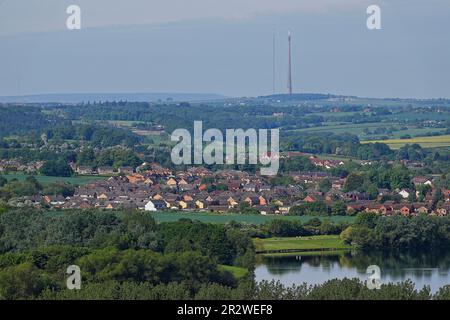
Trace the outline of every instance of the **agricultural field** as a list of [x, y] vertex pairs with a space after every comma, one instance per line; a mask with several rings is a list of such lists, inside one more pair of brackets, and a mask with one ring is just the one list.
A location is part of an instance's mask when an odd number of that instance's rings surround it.
[[[84, 176], [62, 177], [57, 177], [38, 175], [33, 175], [40, 183], [44, 185], [49, 184], [55, 182], [65, 182], [69, 183], [73, 185], [82, 185], [98, 180], [103, 180], [109, 178], [105, 176]], [[10, 174], [5, 174], [1, 176], [5, 177], [9, 181], [13, 179], [18, 179], [16, 180], [22, 181], [31, 175], [29, 175], [22, 173], [14, 173]]]
[[440, 136], [424, 137], [419, 137], [408, 139], [397, 139], [379, 140], [365, 141], [361, 143], [381, 142], [386, 144], [393, 149], [398, 149], [402, 147], [407, 144], [418, 144], [422, 146], [420, 147], [427, 148], [446, 147], [450, 147], [450, 135], [444, 135]]
[[201, 213], [160, 212], [152, 213], [152, 215], [157, 222], [170, 222], [179, 220], [183, 218], [201, 221], [207, 223], [218, 223], [222, 224], [234, 221], [243, 223], [260, 224], [276, 219], [289, 220], [293, 221], [294, 220], [300, 221], [304, 223], [314, 218], [318, 218], [322, 220], [328, 219], [335, 223], [344, 222], [352, 222], [355, 217], [345, 216], [322, 217], [308, 216], [289, 216], [267, 215], [255, 215], [233, 214], [223, 214]]
[[[348, 133], [353, 134], [358, 136], [360, 140], [367, 140], [372, 141], [377, 138], [382, 136], [386, 136], [392, 139], [398, 139], [402, 136], [407, 135], [414, 137], [418, 137], [427, 135], [431, 133], [441, 133], [445, 131], [445, 128], [422, 128], [412, 125], [407, 125], [395, 122], [389, 122], [369, 123], [357, 124], [345, 123], [343, 124], [331, 123], [326, 122], [321, 126], [293, 130], [299, 132], [311, 133], [328, 132], [332, 132], [336, 134]], [[384, 128], [388, 129], [395, 128], [398, 130], [387, 133], [367, 134], [365, 130], [373, 131], [379, 128]], [[398, 129], [400, 128], [405, 128], [402, 130]]]
[[321, 236], [293, 237], [276, 237], [263, 239], [257, 238], [253, 239], [257, 254], [258, 253], [267, 253], [293, 251], [319, 251], [340, 250], [351, 249], [352, 247], [343, 243], [339, 236], [335, 235], [323, 235]]

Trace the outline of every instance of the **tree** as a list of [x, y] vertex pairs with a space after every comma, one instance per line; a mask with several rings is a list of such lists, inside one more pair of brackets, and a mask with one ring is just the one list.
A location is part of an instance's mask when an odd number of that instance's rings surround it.
[[318, 184], [318, 190], [324, 193], [326, 193], [331, 189], [332, 185], [330, 180], [326, 178], [324, 179], [322, 179]]
[[360, 174], [354, 173], [352, 173], [348, 175], [348, 176], [345, 183], [344, 188], [345, 191], [353, 191], [360, 190], [362, 187], [364, 183], [364, 179]]
[[44, 175], [51, 176], [64, 177], [68, 177], [72, 175], [73, 171], [71, 167], [62, 159], [58, 160], [56, 160], [46, 161], [43, 165], [40, 170], [40, 173]]
[[8, 182], [7, 179], [2, 176], [0, 176], [0, 187], [3, 187]]
[[64, 197], [73, 196], [75, 189], [71, 184], [62, 182], [55, 182], [45, 186], [43, 189], [43, 193], [46, 195], [61, 195]]
[[343, 216], [347, 214], [347, 205], [341, 200], [335, 202], [334, 203], [331, 210], [333, 216], [334, 215], [338, 215]]
[[56, 287], [50, 276], [40, 271], [30, 263], [28, 262], [19, 265], [6, 268], [0, 271], [0, 299], [11, 300], [29, 298], [35, 297], [41, 293], [45, 288]]

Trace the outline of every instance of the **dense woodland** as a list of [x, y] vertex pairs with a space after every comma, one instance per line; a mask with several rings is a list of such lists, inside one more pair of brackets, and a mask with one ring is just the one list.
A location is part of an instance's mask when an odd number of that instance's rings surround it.
[[[383, 285], [381, 290], [370, 290], [359, 280], [331, 280], [321, 285], [311, 286], [303, 284], [289, 288], [274, 282], [255, 283], [252, 276], [255, 259], [255, 255], [251, 237], [307, 235], [311, 234], [340, 233], [348, 241], [355, 241], [362, 245], [378, 233], [392, 240], [385, 243], [386, 247], [411, 246], [448, 246], [450, 239], [450, 219], [436, 221], [427, 217], [399, 221], [393, 217], [379, 222], [373, 216], [361, 215], [353, 226], [335, 225], [317, 220], [303, 224], [276, 220], [260, 226], [231, 223], [224, 225], [199, 223], [188, 220], [156, 224], [151, 215], [138, 212], [116, 212], [76, 211], [60, 213], [47, 213], [36, 210], [13, 210], [3, 209], [0, 215], [0, 298], [5, 299], [271, 299], [450, 299], [450, 288], [446, 286], [433, 295], [429, 288], [415, 289], [411, 282]], [[66, 267], [76, 263], [83, 271], [83, 290], [65, 290]], [[237, 276], [224, 269], [223, 265], [236, 266], [249, 270], [246, 274]], [[359, 237], [365, 232], [369, 233], [362, 241]], [[390, 228], [396, 229], [397, 237], [393, 231], [385, 232]], [[365, 230], [370, 223], [373, 230]]]

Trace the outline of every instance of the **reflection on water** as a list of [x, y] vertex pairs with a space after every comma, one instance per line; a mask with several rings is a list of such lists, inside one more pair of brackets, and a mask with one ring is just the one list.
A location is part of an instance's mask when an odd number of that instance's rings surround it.
[[279, 280], [285, 285], [299, 284], [305, 282], [309, 284], [318, 284], [334, 278], [359, 278], [365, 282], [367, 278], [366, 270], [369, 265], [378, 265], [381, 269], [381, 279], [382, 283], [405, 281], [410, 278], [415, 284], [418, 289], [428, 284], [433, 291], [442, 286], [450, 283], [450, 252], [414, 253], [409, 252], [399, 253], [393, 253], [373, 252], [369, 253], [357, 252], [340, 252], [342, 253], [307, 255], [260, 256], [255, 272], [256, 280]]

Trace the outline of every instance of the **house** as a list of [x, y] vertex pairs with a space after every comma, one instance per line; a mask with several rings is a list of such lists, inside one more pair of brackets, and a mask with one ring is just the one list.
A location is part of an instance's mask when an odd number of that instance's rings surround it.
[[168, 179], [166, 183], [168, 186], [172, 187], [176, 187], [177, 185], [177, 181], [173, 178], [172, 177]]
[[80, 175], [92, 175], [94, 172], [93, 168], [88, 166], [78, 166], [76, 170], [76, 173]]
[[289, 213], [289, 211], [291, 208], [290, 206], [282, 205], [283, 206], [279, 206], [278, 209], [279, 213], [283, 215], [285, 215]]
[[275, 213], [275, 210], [269, 206], [258, 205], [254, 208], [262, 215], [273, 214]]
[[102, 193], [96, 197], [98, 198], [96, 199], [105, 200], [109, 200], [110, 198], [106, 193]]
[[128, 166], [123, 166], [125, 167], [119, 167], [118, 171], [120, 174], [131, 175], [134, 173], [134, 169], [133, 168]]
[[260, 200], [258, 196], [249, 196], [244, 199], [244, 202], [246, 202], [251, 206], [259, 205], [260, 204]]
[[429, 210], [425, 204], [421, 203], [414, 203], [415, 213], [420, 214], [428, 214], [429, 212]]
[[180, 180], [179, 187], [181, 191], [190, 191], [195, 189], [195, 185], [189, 183], [183, 184], [182, 185]]
[[60, 206], [64, 204], [65, 204], [66, 201], [64, 197], [60, 195], [53, 196], [47, 195], [43, 197], [43, 200], [48, 204], [50, 204], [54, 206]]
[[114, 174], [114, 170], [113, 167], [107, 166], [102, 166], [97, 168], [97, 171], [99, 175], [110, 175]]
[[262, 192], [267, 191], [265, 192], [271, 191], [271, 186], [266, 184], [261, 184], [263, 185], [259, 185], [258, 188], [259, 192]]
[[344, 194], [344, 198], [348, 201], [358, 201], [364, 199], [364, 195], [359, 192], [355, 191], [351, 191]]
[[243, 191], [250, 192], [255, 192], [256, 190], [256, 185], [254, 184], [247, 184], [245, 185], [244, 185], [243, 189], [245, 190]]
[[241, 182], [238, 180], [232, 180], [227, 183], [228, 190], [232, 191], [236, 191], [240, 189], [241, 185]]
[[391, 195], [391, 191], [388, 189], [384, 188], [380, 188], [379, 187], [378, 192], [377, 200], [381, 200], [384, 197]]
[[223, 213], [227, 212], [229, 208], [228, 207], [228, 206], [215, 205], [211, 205], [208, 207], [211, 212], [218, 212]]
[[202, 200], [197, 200], [196, 199], [195, 204], [198, 209], [206, 209], [207, 205], [207, 202]]
[[442, 189], [442, 194], [445, 201], [448, 202], [450, 201], [450, 189]]
[[155, 211], [162, 210], [167, 208], [167, 205], [165, 201], [163, 200], [149, 200], [145, 205], [145, 211]]
[[435, 210], [438, 216], [445, 216], [449, 214], [450, 214], [450, 204], [446, 203], [445, 204], [441, 206]]
[[412, 178], [412, 182], [415, 186], [426, 185], [432, 186], [432, 184], [433, 184], [431, 180], [424, 176], [417, 176]]
[[347, 211], [352, 213], [357, 212], [365, 211], [366, 207], [364, 204], [360, 203], [352, 203], [347, 205]]
[[151, 198], [154, 200], [162, 200], [163, 198], [164, 197], [160, 194], [156, 194]]
[[311, 195], [307, 195], [303, 200], [304, 202], [313, 203], [318, 201], [316, 197]]
[[128, 178], [129, 183], [135, 184], [138, 183], [143, 182], [145, 181], [145, 177], [140, 174], [130, 174], [132, 175], [127, 175], [127, 180]]
[[400, 213], [404, 216], [408, 216], [410, 215], [412, 210], [413, 210], [413, 207], [411, 206], [404, 206], [400, 209]]
[[236, 199], [230, 196], [227, 200], [228, 203], [230, 207], [237, 207], [239, 204], [237, 200], [234, 200]]
[[403, 197], [402, 198], [406, 199], [410, 196], [411, 192], [406, 189], [403, 189], [399, 192], [398, 193], [399, 195]]
[[152, 179], [148, 178], [144, 181], [144, 184], [149, 185], [153, 185], [154, 183], [154, 181]]
[[267, 204], [267, 201], [263, 196], [259, 196], [259, 205], [264, 206], [268, 205]]
[[333, 180], [332, 183], [332, 189], [337, 190], [342, 190], [342, 189], [344, 185], [344, 180], [342, 179], [336, 179], [338, 180]]

